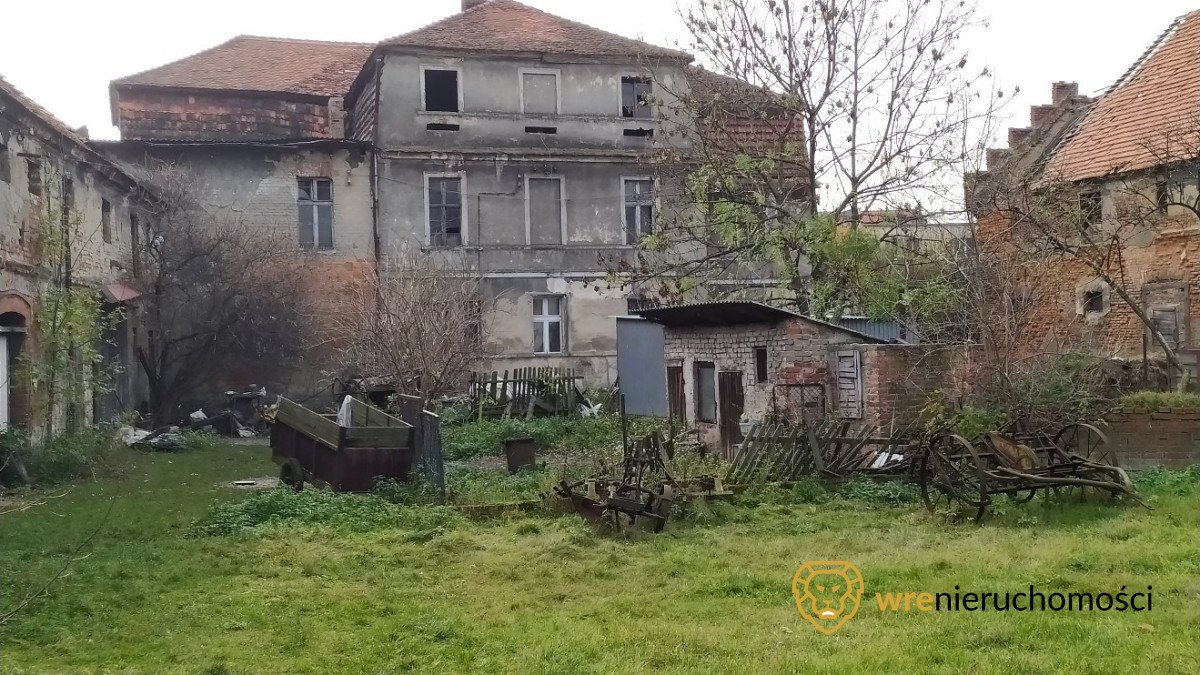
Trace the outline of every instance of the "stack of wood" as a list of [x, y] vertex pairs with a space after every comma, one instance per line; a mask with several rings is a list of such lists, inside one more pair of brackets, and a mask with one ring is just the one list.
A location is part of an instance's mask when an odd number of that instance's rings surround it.
[[887, 437], [877, 437], [878, 428], [870, 425], [853, 428], [851, 423], [842, 420], [828, 419], [806, 425], [790, 426], [774, 423], [761, 423], [754, 426], [743, 440], [727, 472], [726, 483], [736, 485], [757, 482], [788, 482], [803, 476], [840, 478], [855, 474], [877, 477], [902, 476], [906, 474], [916, 454], [916, 444], [906, 440], [904, 434]]

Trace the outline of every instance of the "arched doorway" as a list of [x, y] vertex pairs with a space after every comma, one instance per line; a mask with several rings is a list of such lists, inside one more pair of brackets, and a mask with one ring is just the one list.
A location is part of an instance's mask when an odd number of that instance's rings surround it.
[[[0, 311], [0, 431], [6, 430], [13, 424], [22, 420], [25, 407], [19, 394], [13, 384], [13, 376], [17, 359], [25, 343], [28, 319], [25, 313], [18, 311]], [[12, 310], [11, 302], [0, 304], [0, 309]]]

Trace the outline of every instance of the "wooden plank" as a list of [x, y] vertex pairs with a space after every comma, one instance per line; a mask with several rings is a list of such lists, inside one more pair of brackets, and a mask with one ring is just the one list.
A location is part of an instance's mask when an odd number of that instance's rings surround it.
[[276, 418], [277, 422], [281, 422], [301, 433], [316, 440], [333, 449], [338, 447], [339, 428], [336, 422], [318, 414], [285, 398], [280, 398]]

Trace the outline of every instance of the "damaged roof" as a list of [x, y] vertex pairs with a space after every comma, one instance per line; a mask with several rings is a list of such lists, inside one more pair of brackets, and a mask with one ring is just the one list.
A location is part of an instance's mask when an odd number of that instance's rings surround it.
[[113, 81], [113, 87], [138, 86], [206, 89], [232, 91], [286, 93], [326, 97], [341, 96], [347, 92], [375, 46], [364, 43], [330, 42], [241, 35], [211, 48], [167, 64]]
[[685, 52], [661, 47], [615, 34], [547, 13], [512, 0], [489, 0], [476, 6], [414, 31], [385, 40], [381, 43], [381, 47], [411, 47], [463, 51], [533, 53], [603, 57], [653, 57], [691, 61], [693, 57]]
[[777, 324], [787, 320], [797, 319], [851, 335], [871, 343], [885, 343], [889, 341], [805, 315], [753, 301], [722, 301], [648, 308], [632, 312], [632, 314], [669, 327], [718, 327], [743, 325], [760, 323]]
[[[1047, 165], [1047, 175], [1061, 180], [1076, 181], [1145, 169], [1165, 163], [1162, 148], [1169, 134], [1195, 133], [1200, 114], [1200, 11], [1194, 11], [1176, 19], [1137, 62], [1096, 102], [1073, 133], [1062, 144]], [[1194, 136], [1186, 150], [1190, 153], [1195, 151]], [[1180, 145], [1181, 139], [1175, 138], [1171, 145]]]

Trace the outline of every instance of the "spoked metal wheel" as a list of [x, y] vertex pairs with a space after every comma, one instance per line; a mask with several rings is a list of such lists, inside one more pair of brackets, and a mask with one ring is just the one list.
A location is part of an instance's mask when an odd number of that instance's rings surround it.
[[[1115, 453], [1109, 445], [1107, 437], [1102, 431], [1093, 425], [1077, 423], [1064, 426], [1054, 437], [1055, 446], [1071, 461], [1078, 464], [1075, 473], [1076, 477], [1115, 483], [1127, 488], [1133, 486], [1127, 474], [1119, 468]], [[1116, 492], [1092, 486], [1073, 486], [1054, 489], [1057, 496], [1074, 500], [1087, 501], [1104, 501], [1116, 497]]]
[[982, 519], [991, 499], [987, 491], [987, 476], [984, 463], [972, 444], [961, 436], [951, 434], [939, 436], [932, 439], [922, 457], [919, 472], [919, 486], [923, 502], [930, 512], [964, 514], [973, 512], [977, 522]]

